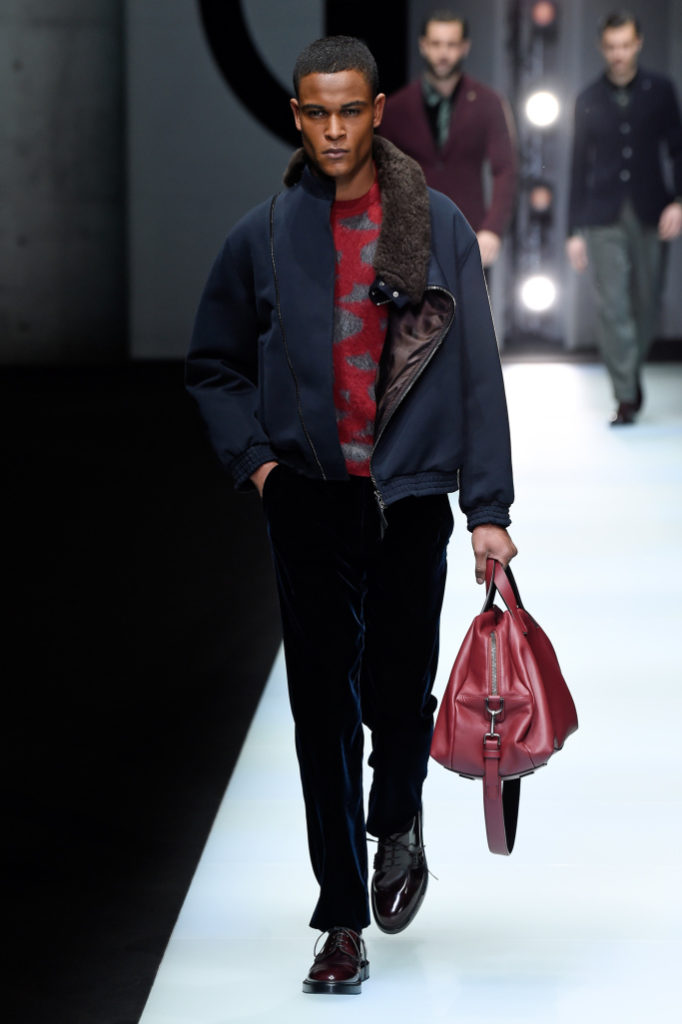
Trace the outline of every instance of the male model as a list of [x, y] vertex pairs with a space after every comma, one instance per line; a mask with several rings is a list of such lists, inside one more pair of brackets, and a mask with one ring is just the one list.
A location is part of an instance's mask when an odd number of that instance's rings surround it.
[[[286, 190], [252, 210], [230, 233], [211, 273], [198, 312], [187, 365], [187, 383], [203, 414], [214, 448], [239, 488], [257, 487], [262, 497], [278, 580], [289, 691], [306, 812], [310, 855], [320, 892], [310, 924], [327, 935], [302, 985], [307, 993], [355, 994], [370, 973], [363, 931], [370, 922], [370, 897], [376, 925], [390, 934], [409, 926], [421, 904], [427, 885], [421, 798], [432, 736], [439, 618], [445, 580], [446, 550], [453, 523], [447, 492], [457, 491], [473, 537], [476, 578], [482, 582], [488, 555], [507, 563], [516, 550], [506, 531], [512, 488], [508, 426], [501, 372], [475, 235], [450, 200], [427, 189], [420, 168], [390, 143], [374, 136], [384, 108], [373, 56], [359, 40], [344, 36], [318, 40], [301, 53], [295, 65], [292, 110], [302, 141], [285, 174]], [[363, 723], [370, 731], [373, 781], [365, 813], [363, 786]], [[367, 831], [378, 840], [373, 878], [368, 882]]]

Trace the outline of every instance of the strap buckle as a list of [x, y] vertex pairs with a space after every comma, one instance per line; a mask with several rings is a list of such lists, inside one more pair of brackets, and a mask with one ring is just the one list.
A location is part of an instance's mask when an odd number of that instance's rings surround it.
[[495, 695], [492, 699], [500, 705], [496, 708], [490, 707], [491, 697], [486, 697], [486, 710], [491, 719], [490, 727], [490, 731], [484, 734], [484, 746], [487, 739], [497, 740], [498, 749], [501, 742], [500, 734], [496, 730], [496, 717], [504, 713], [504, 698]]

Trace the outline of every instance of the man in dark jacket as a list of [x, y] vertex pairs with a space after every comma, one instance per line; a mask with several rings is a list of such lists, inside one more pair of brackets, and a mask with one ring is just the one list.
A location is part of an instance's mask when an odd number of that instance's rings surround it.
[[[491, 266], [498, 257], [502, 237], [512, 216], [516, 191], [517, 164], [512, 117], [507, 104], [496, 92], [463, 72], [463, 64], [471, 46], [467, 20], [447, 10], [436, 10], [425, 19], [419, 41], [420, 52], [426, 65], [424, 76], [388, 97], [380, 133], [420, 163], [429, 186], [446, 194], [457, 204], [477, 234], [483, 266]], [[484, 168], [487, 164], [491, 172], [492, 194], [487, 207], [484, 198]]]
[[[612, 382], [617, 407], [611, 423], [616, 426], [632, 424], [643, 402], [640, 373], [654, 334], [661, 293], [663, 265], [663, 246], [682, 232], [682, 123], [673, 85], [667, 78], [637, 67], [643, 40], [640, 27], [632, 13], [620, 12], [607, 16], [600, 27], [601, 49], [607, 71], [578, 96], [575, 109], [567, 255], [573, 268], [582, 273], [590, 263], [597, 300], [600, 330], [598, 337], [601, 352]], [[672, 162], [674, 193], [669, 192], [663, 175], [662, 150], [667, 150]]]
[[[346, 36], [313, 42], [296, 61], [292, 107], [303, 144], [285, 174], [286, 191], [249, 212], [231, 232], [211, 272], [197, 315], [187, 366], [187, 383], [203, 414], [213, 446], [238, 488], [256, 487], [262, 497], [278, 581], [288, 682], [307, 818], [309, 849], [320, 893], [310, 924], [328, 935], [303, 984], [305, 992], [356, 994], [370, 973], [362, 931], [370, 922], [366, 831], [379, 839], [370, 896], [376, 924], [387, 933], [399, 932], [411, 922], [423, 899], [428, 877], [423, 843], [421, 793], [429, 756], [435, 701], [431, 693], [437, 663], [439, 618], [445, 579], [446, 549], [453, 523], [447, 492], [457, 490], [472, 533], [476, 578], [483, 581], [487, 556], [506, 564], [516, 551], [506, 531], [513, 494], [507, 416], [499, 361], [475, 235], [448, 198], [427, 190], [419, 166], [374, 133], [384, 110], [374, 60], [364, 44]], [[363, 791], [363, 723], [371, 730], [373, 780], [365, 819]]]

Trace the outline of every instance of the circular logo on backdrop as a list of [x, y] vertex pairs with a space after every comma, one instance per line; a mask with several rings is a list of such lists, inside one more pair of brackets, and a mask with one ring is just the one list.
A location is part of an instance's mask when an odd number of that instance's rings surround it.
[[[200, 16], [206, 38], [213, 57], [231, 91], [261, 124], [288, 144], [298, 147], [300, 142], [289, 107], [290, 93], [272, 73], [251, 36], [241, 0], [198, 0]], [[358, 37], [366, 43], [376, 59], [380, 71], [381, 91], [390, 94], [405, 84], [407, 72], [407, 48], [408, 0], [375, 0], [370, 4], [362, 0], [324, 0], [325, 32], [330, 35], [348, 35]], [[311, 40], [301, 39], [301, 47]], [[282, 14], [283, 5], [277, 5]]]
[[240, 2], [227, 3], [223, 0], [199, 0], [200, 15], [206, 37], [214, 59], [231, 90], [258, 121], [285, 142], [296, 147], [300, 142], [291, 114], [289, 104], [290, 95], [269, 70], [251, 37]]

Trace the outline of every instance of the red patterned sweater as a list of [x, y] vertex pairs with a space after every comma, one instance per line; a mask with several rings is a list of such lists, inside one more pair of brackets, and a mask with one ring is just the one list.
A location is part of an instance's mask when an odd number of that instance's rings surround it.
[[376, 181], [371, 190], [359, 199], [333, 202], [331, 220], [336, 256], [336, 265], [333, 362], [334, 372], [334, 400], [340, 442], [349, 474], [359, 476], [370, 476], [369, 462], [374, 439], [374, 424], [376, 408], [375, 387], [379, 363], [387, 328], [387, 317], [384, 307], [376, 307], [367, 294], [375, 276], [373, 260], [382, 220], [380, 189]]

